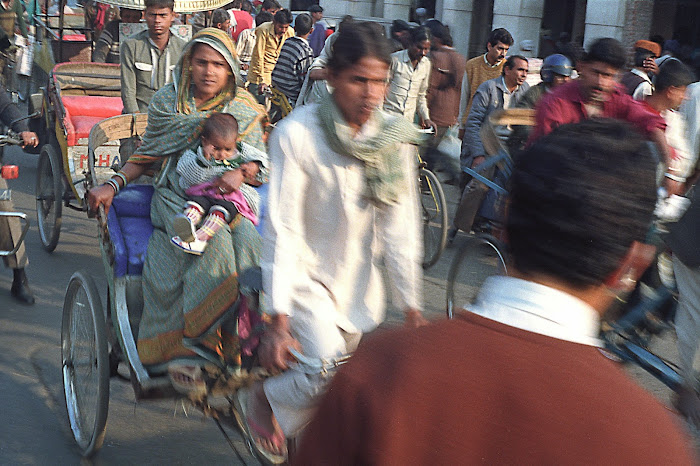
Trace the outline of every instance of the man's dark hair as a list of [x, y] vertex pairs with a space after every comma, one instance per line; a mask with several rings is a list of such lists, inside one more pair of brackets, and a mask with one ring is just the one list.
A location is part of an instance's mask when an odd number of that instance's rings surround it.
[[342, 28], [355, 22], [354, 17], [350, 15], [344, 15], [341, 19], [341, 20], [338, 24], [336, 30], [336, 32], [340, 31]]
[[145, 8], [155, 8], [159, 9], [163, 8], [167, 8], [174, 11], [175, 4], [174, 0], [145, 0]]
[[214, 28], [218, 24], [223, 23], [230, 19], [230, 17], [227, 11], [219, 8], [219, 9], [214, 10], [211, 17], [211, 23]]
[[226, 140], [237, 139], [239, 130], [236, 118], [232, 114], [224, 113], [214, 112], [205, 120], [201, 134], [201, 136], [210, 140], [214, 137], [218, 137]]
[[393, 36], [394, 33], [405, 31], [409, 31], [411, 28], [410, 24], [403, 20], [402, 20], [397, 19], [392, 21], [392, 23], [390, 27], [390, 32]]
[[497, 28], [492, 31], [489, 35], [487, 42], [489, 44], [492, 46], [496, 46], [500, 42], [508, 46], [512, 46], [514, 42], [512, 35], [504, 28]]
[[425, 26], [429, 28], [433, 37], [437, 39], [444, 45], [450, 47], [453, 45], [453, 40], [448, 26], [445, 25], [437, 20], [431, 19], [425, 22]]
[[247, 0], [243, 0], [245, 1], [242, 1], [240, 9], [243, 11], [248, 12], [249, 14], [253, 12], [253, 7], [251, 2]]
[[352, 22], [347, 25], [343, 24], [333, 45], [331, 56], [328, 61], [328, 68], [336, 74], [354, 65], [364, 57], [374, 57], [390, 66], [391, 62], [391, 48], [389, 42], [384, 35], [384, 30], [378, 23], [368, 22]]
[[427, 27], [419, 26], [413, 28], [409, 30], [410, 43], [415, 44], [425, 41], [429, 41], [432, 39], [432, 35], [430, 31]]
[[694, 73], [684, 64], [678, 60], [667, 60], [660, 68], [655, 80], [655, 92], [661, 92], [670, 87], [685, 87], [696, 81]]
[[593, 119], [561, 126], [516, 156], [514, 169], [510, 182], [510, 201], [506, 226], [515, 269], [525, 274], [553, 277], [579, 289], [602, 284], [617, 268], [633, 241], [643, 239], [650, 224], [656, 199], [655, 162], [643, 137], [626, 123], [610, 119]]
[[276, 10], [278, 10], [282, 8], [280, 3], [276, 0], [264, 0], [261, 6], [261, 11]]
[[514, 55], [508, 56], [504, 64], [502, 75], [505, 75], [505, 69], [511, 69], [515, 67], [516, 65], [516, 60], [523, 60], [527, 63], [528, 63], [528, 59], [521, 55], [516, 55], [518, 54]]
[[587, 63], [600, 62], [609, 65], [618, 70], [624, 67], [626, 60], [626, 53], [624, 48], [620, 42], [613, 38], [601, 38], [592, 43], [588, 51], [584, 56], [582, 61]]
[[256, 27], [259, 26], [264, 23], [273, 21], [273, 15], [266, 11], [262, 11], [255, 16], [255, 21]]
[[647, 49], [641, 48], [635, 48], [634, 61], [634, 67], [641, 67], [644, 65], [644, 61], [647, 59], [655, 56], [653, 52]]
[[304, 14], [299, 14], [296, 18], [294, 22], [294, 29], [297, 36], [303, 36], [309, 33], [313, 26], [313, 21], [311, 16], [306, 13], [302, 13]]
[[288, 25], [292, 23], [293, 19], [291, 12], [287, 9], [281, 9], [275, 13], [274, 18], [273, 16], [273, 21], [278, 24], [286, 24]]

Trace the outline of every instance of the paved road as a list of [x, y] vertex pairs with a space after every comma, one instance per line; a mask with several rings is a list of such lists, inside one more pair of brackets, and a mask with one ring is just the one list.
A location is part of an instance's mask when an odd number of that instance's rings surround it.
[[[6, 161], [20, 166], [20, 179], [10, 181], [16, 207], [29, 214], [33, 224], [27, 239], [31, 265], [27, 268], [31, 284], [37, 297], [37, 304], [31, 307], [16, 304], [9, 296], [11, 273], [6, 269], [0, 269], [0, 394], [0, 464], [80, 464], [81, 459], [74, 445], [66, 419], [62, 389], [60, 358], [60, 328], [62, 303], [66, 285], [75, 270], [83, 269], [97, 281], [104, 304], [106, 287], [96, 239], [96, 224], [81, 212], [65, 211], [60, 241], [54, 254], [47, 254], [41, 247], [38, 236], [33, 195], [37, 156], [24, 154], [15, 148], [7, 150]], [[213, 423], [194, 411], [188, 413], [171, 400], [136, 403], [129, 385], [112, 380], [106, 441], [93, 463], [109, 465], [129, 463], [158, 464], [190, 464], [204, 461], [210, 464], [231, 464], [235, 458]], [[445, 281], [453, 250], [448, 249], [438, 264], [426, 272], [424, 281], [426, 312], [430, 318], [443, 318]], [[642, 374], [639, 380], [662, 400], [667, 400], [669, 391]], [[394, 310], [387, 316], [390, 323], [400, 322], [400, 313]], [[456, 199], [456, 190], [446, 186], [448, 199]], [[663, 351], [672, 352], [673, 341], [665, 341]], [[232, 433], [240, 451], [244, 449], [239, 437]], [[250, 457], [246, 457], [248, 463], [255, 464]]]

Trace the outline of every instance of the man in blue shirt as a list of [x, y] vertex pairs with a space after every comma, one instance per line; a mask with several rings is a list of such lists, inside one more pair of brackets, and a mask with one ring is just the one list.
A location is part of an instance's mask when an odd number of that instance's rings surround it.
[[313, 29], [308, 38], [308, 42], [312, 49], [314, 57], [317, 57], [321, 52], [325, 43], [326, 37], [326, 26], [320, 21], [323, 17], [323, 8], [319, 5], [312, 5], [308, 10], [313, 22]]

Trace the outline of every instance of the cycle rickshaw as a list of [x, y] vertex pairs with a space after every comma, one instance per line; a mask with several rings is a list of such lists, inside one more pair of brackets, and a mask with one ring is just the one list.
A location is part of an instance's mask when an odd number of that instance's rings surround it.
[[[128, 368], [130, 381], [137, 399], [178, 397], [167, 374], [152, 376], [139, 360], [136, 344], [143, 305], [141, 275], [149, 239], [153, 229], [150, 217], [150, 206], [154, 188], [152, 184], [131, 183], [116, 195], [107, 216], [101, 207], [98, 215], [100, 248], [108, 285], [106, 311], [103, 306], [93, 277], [81, 271], [74, 273], [67, 287], [63, 308], [62, 325], [62, 370], [68, 419], [75, 440], [84, 456], [91, 456], [101, 447], [106, 431], [110, 378], [117, 375], [120, 361]], [[208, 369], [207, 394], [190, 395], [188, 399], [206, 415], [214, 419], [235, 453], [239, 454], [220, 423], [239, 427], [233, 404], [226, 399], [215, 406], [210, 404], [210, 395], [231, 395], [239, 387], [267, 374], [261, 369], [232, 371], [220, 366]], [[142, 133], [147, 125], [147, 114], [128, 114], [105, 119], [92, 128], [88, 141], [88, 156], [84, 177], [78, 182], [83, 192], [105, 181], [114, 172], [97, 164], [99, 157], [95, 152], [103, 145]], [[243, 271], [239, 279], [240, 297], [233, 308], [237, 312], [244, 298], [248, 309], [254, 309], [261, 283], [259, 270]]]
[[[57, 64], [50, 73], [48, 85], [41, 93], [32, 95], [32, 104], [40, 113], [40, 124], [35, 123], [33, 127], [42, 126], [38, 132], [41, 144], [41, 150], [38, 165], [36, 183], [37, 220], [42, 245], [49, 253], [56, 248], [60, 234], [62, 209], [66, 207], [81, 211], [86, 210], [84, 185], [88, 163], [88, 136], [92, 127], [101, 120], [121, 114], [123, 107], [120, 94], [120, 76], [119, 65], [96, 63], [67, 63]], [[117, 140], [99, 149], [96, 165], [102, 170], [120, 164]]]

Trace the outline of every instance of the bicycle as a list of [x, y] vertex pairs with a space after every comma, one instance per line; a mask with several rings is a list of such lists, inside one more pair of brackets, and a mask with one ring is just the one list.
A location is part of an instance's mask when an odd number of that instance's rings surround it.
[[[446, 200], [443, 189], [439, 180], [435, 174], [427, 168], [427, 163], [417, 154], [418, 163], [419, 193], [423, 226], [424, 257], [422, 265], [424, 269], [432, 267], [439, 259], [447, 244], [448, 216]], [[431, 134], [432, 130], [423, 130], [427, 134]]]
[[[495, 234], [477, 231], [469, 233], [466, 241], [456, 253], [448, 273], [446, 296], [446, 312], [448, 318], [452, 318], [455, 311], [473, 302], [485, 279], [492, 275], [507, 275], [508, 271], [506, 250], [502, 238], [503, 227], [500, 223], [491, 221], [488, 229]], [[534, 125], [534, 113], [527, 109], [512, 109], [494, 112], [482, 128], [481, 135], [484, 147], [489, 156], [484, 162], [473, 168], [464, 167], [463, 171], [472, 177], [472, 183], [481, 183], [480, 189], [491, 189], [501, 196], [507, 195], [505, 184], [512, 171], [513, 161], [504, 145], [495, 133], [494, 127], [511, 124]], [[497, 167], [499, 174], [495, 175]]]

